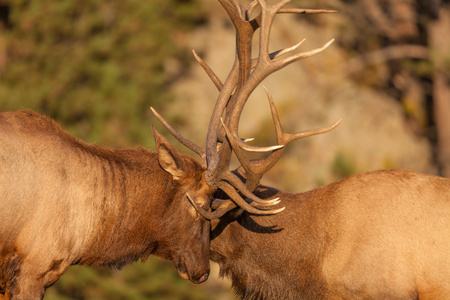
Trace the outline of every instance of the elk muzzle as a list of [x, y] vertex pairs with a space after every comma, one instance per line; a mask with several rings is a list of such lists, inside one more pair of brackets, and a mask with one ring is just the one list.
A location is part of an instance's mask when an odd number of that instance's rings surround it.
[[205, 282], [208, 279], [210, 270], [209, 269], [209, 260], [207, 266], [197, 266], [199, 265], [193, 266], [188, 268], [185, 263], [185, 259], [183, 257], [181, 260], [176, 266], [178, 273], [183, 279], [189, 280], [194, 283], [197, 284]]

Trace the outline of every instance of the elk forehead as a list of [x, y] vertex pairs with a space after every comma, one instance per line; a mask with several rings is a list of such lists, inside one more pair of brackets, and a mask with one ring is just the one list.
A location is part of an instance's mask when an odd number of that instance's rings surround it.
[[[187, 201], [194, 201], [198, 206], [207, 211], [210, 210], [210, 205], [213, 194], [216, 189], [210, 186], [206, 183], [205, 176], [205, 172], [203, 172], [201, 177], [197, 179], [193, 179], [191, 182], [191, 187], [186, 193], [185, 197]], [[188, 211], [191, 216], [192, 216], [198, 219], [199, 215], [195, 207], [190, 203]]]

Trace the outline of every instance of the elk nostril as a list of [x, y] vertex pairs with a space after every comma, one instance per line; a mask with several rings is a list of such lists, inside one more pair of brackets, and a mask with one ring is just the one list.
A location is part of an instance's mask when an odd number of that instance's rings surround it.
[[197, 284], [205, 282], [208, 278], [209, 277], [209, 273], [206, 273], [202, 275], [195, 283]]

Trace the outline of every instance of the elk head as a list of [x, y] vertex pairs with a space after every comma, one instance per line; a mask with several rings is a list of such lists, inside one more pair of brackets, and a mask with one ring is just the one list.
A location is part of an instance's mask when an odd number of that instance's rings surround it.
[[[196, 283], [204, 282], [208, 277], [209, 272], [210, 222], [200, 216], [186, 198], [190, 195], [196, 200], [196, 204], [204, 210], [208, 209], [215, 189], [207, 185], [205, 180], [204, 171], [199, 163], [189, 156], [178, 152], [166, 139], [153, 128], [158, 156], [158, 160], [160, 167], [172, 176], [171, 184], [173, 188], [169, 188], [173, 195], [168, 195], [166, 199], [172, 199], [171, 203], [164, 206], [161, 213], [164, 215], [159, 244], [154, 254], [159, 257], [173, 261], [181, 277]], [[177, 220], [172, 216], [180, 216]]]
[[[270, 31], [275, 15], [283, 13], [305, 14], [328, 13], [335, 11], [288, 8], [284, 8], [291, 0], [282, 0], [275, 4], [270, 4], [265, 0], [254, 0], [247, 6], [243, 6], [235, 0], [219, 0], [229, 16], [236, 30], [236, 54], [234, 64], [224, 83], [220, 80], [206, 63], [194, 52], [195, 57], [218, 89], [219, 93], [209, 124], [206, 143], [206, 150], [186, 139], [174, 130], [156, 111], [152, 109], [155, 115], [176, 139], [202, 157], [202, 164], [205, 171], [205, 180], [209, 187], [222, 190], [230, 199], [213, 199], [211, 206], [205, 209], [199, 205], [194, 195], [185, 194], [200, 215], [209, 220], [219, 218], [232, 209], [239, 207], [250, 213], [261, 215], [275, 214], [280, 212], [285, 208], [269, 209], [273, 205], [278, 204], [279, 199], [263, 200], [253, 194], [262, 177], [280, 158], [286, 145], [295, 140], [306, 137], [330, 131], [338, 125], [340, 121], [328, 127], [291, 134], [284, 131], [281, 125], [276, 108], [270, 93], [266, 91], [275, 128], [277, 145], [266, 147], [258, 147], [252, 146], [238, 136], [238, 130], [239, 122], [243, 108], [252, 92], [267, 76], [284, 67], [294, 62], [314, 55], [326, 49], [333, 41], [332, 39], [320, 48], [305, 52], [294, 52], [299, 48], [303, 41], [289, 48], [269, 53], [269, 43]], [[229, 170], [231, 155], [234, 151], [245, 173], [245, 181]], [[244, 151], [269, 153], [264, 159], [250, 160], [244, 155]], [[252, 58], [252, 46], [254, 35], [259, 28], [258, 57]], [[257, 12], [255, 17], [251, 18], [253, 12]]]

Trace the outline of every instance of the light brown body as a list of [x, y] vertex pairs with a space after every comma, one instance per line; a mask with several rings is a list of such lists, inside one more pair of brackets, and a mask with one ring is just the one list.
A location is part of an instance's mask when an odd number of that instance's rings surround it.
[[156, 133], [158, 153], [142, 149], [110, 150], [83, 143], [65, 132], [52, 120], [31, 111], [0, 113], [0, 299], [42, 299], [46, 287], [55, 282], [71, 264], [120, 267], [140, 258], [144, 260], [151, 254], [173, 261], [181, 276], [194, 282], [205, 281], [209, 270], [209, 222], [200, 218], [184, 195], [188, 191], [208, 206], [213, 190], [204, 183], [202, 168], [196, 161], [178, 152]]
[[274, 216], [252, 216], [244, 212], [236, 221], [228, 220], [215, 221], [211, 239], [211, 259], [220, 264], [222, 274], [231, 277], [237, 294], [246, 299], [450, 299], [450, 205], [450, 180], [402, 170], [390, 170], [360, 174], [305, 193], [289, 194], [260, 186], [258, 194], [261, 198], [278, 196], [286, 210]]

